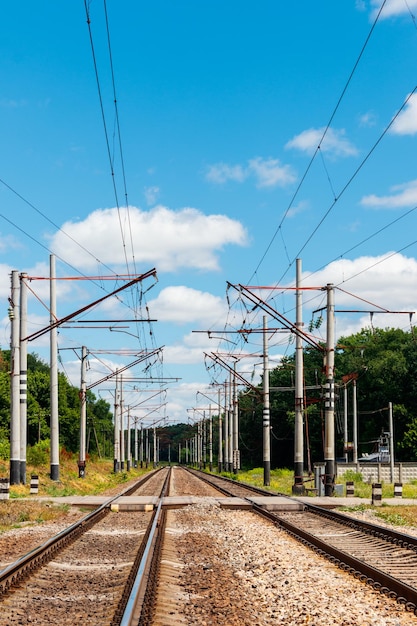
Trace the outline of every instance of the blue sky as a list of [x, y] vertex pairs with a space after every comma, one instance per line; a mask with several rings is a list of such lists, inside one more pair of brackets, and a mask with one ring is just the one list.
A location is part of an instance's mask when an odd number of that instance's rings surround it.
[[[296, 257], [302, 258], [304, 286], [336, 285], [336, 308], [416, 311], [417, 105], [415, 63], [417, 47], [417, 0], [387, 0], [378, 17], [381, 1], [251, 2], [244, 0], [223, 2], [94, 0], [87, 3], [99, 88], [97, 82], [84, 2], [23, 1], [3, 6], [0, 39], [0, 132], [2, 149], [0, 175], [0, 293], [4, 304], [0, 345], [9, 348], [10, 328], [7, 313], [11, 269], [47, 278], [51, 252], [57, 256], [57, 277], [97, 277], [157, 270], [158, 281], [141, 300], [155, 324], [119, 324], [120, 328], [60, 328], [59, 339], [61, 365], [74, 384], [79, 384], [79, 346], [86, 345], [90, 353], [89, 384], [134, 360], [135, 350], [164, 346], [162, 357], [145, 372], [138, 366], [128, 375], [180, 378], [169, 383], [161, 415], [174, 422], [188, 418], [190, 408], [207, 401], [195, 392], [208, 393], [210, 382], [222, 382], [228, 374], [217, 367], [205, 369], [204, 352], [231, 351], [237, 356], [260, 353], [261, 337], [255, 334], [243, 346], [230, 334], [224, 342], [194, 330], [240, 329], [242, 321], [254, 328], [261, 324], [262, 314], [250, 313], [231, 291], [226, 296], [226, 283], [293, 287]], [[69, 314], [119, 287], [120, 281], [58, 281], [58, 318]], [[147, 311], [137, 308], [138, 294], [125, 291], [121, 299], [112, 298], [90, 314], [90, 319], [130, 319]], [[48, 281], [33, 281], [29, 305], [29, 333], [48, 324]], [[337, 313], [337, 335], [350, 334], [371, 323], [368, 313], [350, 315]], [[261, 292], [277, 310], [294, 320], [294, 291]], [[127, 382], [125, 402], [134, 406], [157, 386]], [[273, 362], [294, 349], [289, 337], [281, 333], [270, 338]], [[374, 315], [373, 325], [411, 327], [408, 315]], [[323, 291], [305, 295], [304, 320], [308, 323], [314, 310], [323, 306]], [[259, 375], [255, 356], [238, 361], [248, 380]], [[29, 349], [48, 360], [47, 336], [30, 344]], [[111, 383], [99, 392], [111, 402]], [[110, 60], [105, 8], [110, 37]]]

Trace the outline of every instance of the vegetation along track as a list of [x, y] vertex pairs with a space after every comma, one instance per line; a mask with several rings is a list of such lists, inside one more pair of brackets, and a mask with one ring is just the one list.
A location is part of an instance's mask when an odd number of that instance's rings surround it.
[[149, 474], [120, 494], [108, 499], [105, 504], [46, 542], [0, 572], [0, 590], [2, 598], [0, 620], [2, 626], [57, 623], [61, 625], [81, 623], [98, 625], [103, 624], [118, 623], [117, 615], [122, 613], [145, 546], [150, 527], [150, 514], [140, 511], [111, 514], [111, 503], [118, 496], [135, 494], [146, 495], [150, 488], [153, 494], [159, 495], [162, 483], [167, 480], [168, 470], [163, 470], [154, 474]]
[[[283, 528], [292, 524], [288, 514], [268, 514], [275, 526], [254, 514], [249, 503], [245, 503], [246, 510], [240, 510], [240, 504], [225, 498], [233, 488], [239, 489], [238, 498], [251, 498], [252, 489], [232, 480], [227, 493], [219, 494], [218, 488], [201, 481], [201, 475], [174, 468], [155, 473], [148, 483], [150, 495], [159, 495], [160, 487], [150, 481], [165, 478], [165, 498], [160, 498], [154, 514], [121, 512], [105, 516], [80, 539], [58, 554], [46, 566], [38, 568], [28, 585], [5, 598], [0, 609], [0, 625], [59, 624], [93, 624], [97, 626], [200, 626], [205, 623], [214, 626], [263, 626], [279, 624], [294, 626], [310, 623], [316, 626], [345, 625], [400, 626], [417, 623], [413, 603], [408, 601], [407, 609], [369, 586], [362, 584], [295, 541]], [[322, 512], [328, 516], [324, 524], [322, 517], [318, 534], [336, 535], [331, 512]], [[295, 526], [299, 526], [304, 513], [297, 513]], [[342, 535], [350, 534], [350, 528], [345, 526]]]
[[[305, 505], [305, 511], [267, 511], [255, 504], [253, 510], [274, 522], [293, 536], [328, 559], [342, 569], [405, 605], [407, 609], [417, 615], [417, 538], [409, 535], [397, 532], [388, 528], [353, 519], [338, 512], [313, 505]], [[225, 494], [246, 498], [262, 493], [266, 496], [277, 495], [265, 490], [239, 484], [232, 481], [204, 474], [204, 480], [222, 489]]]

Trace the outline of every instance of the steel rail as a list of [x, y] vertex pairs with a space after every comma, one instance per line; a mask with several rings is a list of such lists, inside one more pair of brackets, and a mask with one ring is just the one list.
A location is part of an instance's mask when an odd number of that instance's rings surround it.
[[4, 568], [0, 572], [0, 598], [14, 586], [25, 578], [49, 560], [54, 555], [82, 535], [107, 514], [110, 510], [111, 505], [118, 497], [129, 495], [135, 491], [138, 487], [146, 483], [156, 472], [151, 472], [142, 478], [133, 485], [128, 487], [118, 494], [111, 497], [93, 511], [63, 530]]
[[[369, 584], [375, 589], [405, 605], [407, 610], [417, 615], [417, 588], [411, 586], [383, 571], [327, 543], [307, 531], [252, 502], [247, 496], [242, 498], [251, 503], [254, 512], [267, 519], [284, 530], [294, 538], [330, 561], [341, 569], [353, 575], [360, 580]], [[405, 549], [410, 549], [417, 553], [417, 538], [380, 526], [348, 517], [339, 512], [326, 510], [318, 506], [303, 503], [305, 510], [338, 522], [362, 532], [382, 539]], [[233, 491], [219, 485], [217, 481], [220, 480], [231, 485], [236, 485], [235, 481], [223, 477], [215, 476], [216, 480], [210, 480], [211, 476], [201, 471], [191, 470], [191, 473], [198, 475], [204, 481], [214, 486], [227, 495], [233, 495]], [[270, 492], [243, 483], [238, 485], [256, 493], [262, 493], [269, 496], [284, 495]], [[285, 495], [290, 500], [295, 501], [295, 499]]]
[[165, 513], [162, 508], [163, 497], [168, 491], [171, 473], [170, 469], [162, 487], [158, 505], [154, 512], [153, 517], [150, 524], [145, 547], [138, 563], [134, 564], [128, 584], [130, 588], [130, 594], [126, 600], [123, 612], [120, 618], [116, 617], [112, 622], [112, 626], [130, 626], [134, 623], [140, 623], [140, 618], [145, 608], [149, 611], [156, 588], [156, 582], [155, 577], [151, 578], [151, 572], [155, 565], [155, 551], [158, 540], [163, 532], [164, 524], [164, 517]]
[[[360, 580], [369, 584], [375, 589], [405, 605], [407, 610], [417, 615], [417, 589], [397, 579], [377, 568], [323, 541], [314, 535], [300, 528], [294, 524], [280, 518], [272, 512], [263, 509], [259, 505], [253, 504], [253, 511], [271, 521], [293, 537], [329, 560], [339, 568], [353, 575]], [[360, 522], [357, 527], [360, 528]], [[388, 535], [383, 538], [387, 539]]]

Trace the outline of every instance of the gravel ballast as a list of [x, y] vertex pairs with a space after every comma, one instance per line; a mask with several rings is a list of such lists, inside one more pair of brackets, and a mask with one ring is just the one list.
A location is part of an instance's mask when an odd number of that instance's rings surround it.
[[201, 503], [174, 512], [176, 531], [180, 536], [178, 545], [179, 557], [183, 564], [181, 578], [185, 601], [184, 611], [191, 626], [244, 626], [289, 625], [330, 626], [334, 624], [346, 626], [399, 626], [417, 624], [417, 617], [400, 605], [350, 576], [267, 522], [248, 512], [227, 510], [211, 504]]

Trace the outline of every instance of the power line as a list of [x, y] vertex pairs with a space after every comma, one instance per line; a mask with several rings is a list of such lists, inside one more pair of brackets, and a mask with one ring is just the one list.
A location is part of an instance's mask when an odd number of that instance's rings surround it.
[[[342, 91], [332, 112], [318, 144], [296, 189], [291, 199], [283, 216], [258, 264], [248, 281], [250, 283], [258, 271], [270, 249], [277, 235], [281, 230], [284, 222], [287, 217], [300, 190], [308, 174], [326, 136], [354, 75], [367, 46], [378, 21], [387, 0], [383, 0], [379, 10], [354, 65]], [[290, 262], [290, 266], [294, 263], [294, 259]]]

